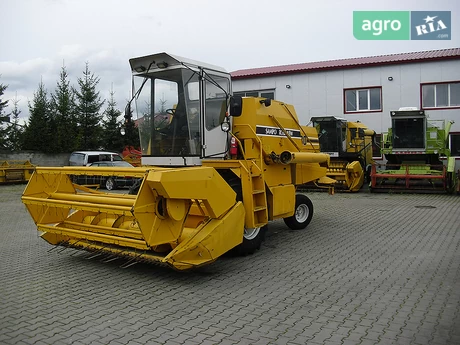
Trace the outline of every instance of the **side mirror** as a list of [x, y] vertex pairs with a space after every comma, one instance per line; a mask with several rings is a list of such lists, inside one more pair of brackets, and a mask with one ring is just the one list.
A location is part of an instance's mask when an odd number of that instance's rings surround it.
[[229, 112], [230, 116], [237, 117], [241, 116], [242, 112], [242, 102], [243, 100], [241, 96], [231, 96], [230, 99], [230, 103]]

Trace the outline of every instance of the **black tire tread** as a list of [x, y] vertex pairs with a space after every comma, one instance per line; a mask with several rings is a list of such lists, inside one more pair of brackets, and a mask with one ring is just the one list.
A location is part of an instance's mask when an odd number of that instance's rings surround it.
[[304, 229], [307, 227], [311, 220], [313, 216], [313, 205], [311, 201], [306, 195], [302, 194], [296, 194], [296, 197], [295, 210], [297, 210], [298, 206], [302, 204], [306, 204], [309, 209], [309, 215], [307, 219], [302, 223], [299, 223], [295, 217], [295, 213], [293, 216], [289, 217], [283, 219], [286, 225], [292, 230], [299, 230]]

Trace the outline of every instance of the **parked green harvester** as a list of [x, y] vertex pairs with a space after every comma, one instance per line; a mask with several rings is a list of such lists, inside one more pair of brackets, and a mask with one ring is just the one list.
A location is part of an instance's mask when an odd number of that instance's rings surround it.
[[[383, 133], [381, 151], [387, 162], [383, 164], [374, 163], [371, 172], [371, 183], [370, 187], [372, 191], [387, 191], [391, 190], [429, 192], [434, 191], [451, 193], [455, 191], [458, 183], [458, 177], [455, 172], [455, 159], [451, 157], [448, 147], [448, 139], [449, 131], [453, 122], [444, 120], [432, 120], [428, 118], [424, 111], [411, 108], [403, 108], [398, 111], [390, 111], [392, 126], [387, 133]], [[448, 164], [443, 164], [444, 159]]]

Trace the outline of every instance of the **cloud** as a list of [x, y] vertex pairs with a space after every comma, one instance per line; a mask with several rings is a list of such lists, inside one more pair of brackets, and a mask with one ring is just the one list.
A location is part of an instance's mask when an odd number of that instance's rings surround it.
[[111, 49], [93, 50], [87, 49], [78, 44], [61, 46], [56, 55], [51, 58], [36, 58], [20, 62], [16, 61], [0, 61], [0, 83], [8, 86], [2, 98], [4, 100], [10, 100], [7, 112], [11, 111], [13, 107], [13, 99], [18, 99], [22, 117], [29, 117], [28, 102], [33, 100], [33, 94], [38, 88], [39, 84], [42, 80], [49, 95], [54, 93], [62, 67], [65, 66], [70, 83], [73, 87], [78, 87], [77, 79], [83, 77], [83, 72], [88, 61], [90, 71], [100, 80], [97, 88], [102, 99], [109, 99], [112, 90], [119, 109], [123, 110], [126, 102], [130, 97], [131, 74], [129, 64], [125, 57]]
[[23, 62], [9, 61], [0, 61], [0, 71], [2, 83], [8, 84], [10, 88], [14, 88], [18, 91], [24, 89], [29, 88], [32, 80], [36, 78], [37, 75], [45, 75], [49, 74], [53, 66], [53, 62], [51, 59], [39, 58], [28, 60]]
[[68, 59], [73, 60], [80, 57], [80, 56], [84, 55], [85, 51], [84, 47], [82, 45], [78, 44], [73, 44], [69, 45], [62, 45], [58, 53], [58, 56], [63, 58], [64, 59]]
[[0, 83], [7, 86], [3, 96], [2, 95], [2, 100], [8, 100], [8, 108], [6, 109], [6, 113], [10, 113], [14, 106], [14, 100], [18, 100], [18, 107], [21, 112], [20, 118], [27, 118], [29, 115], [28, 106], [28, 102], [32, 100], [34, 91], [42, 79], [45, 84], [50, 81], [48, 78], [52, 72], [54, 64], [53, 60], [45, 58], [37, 58], [21, 62], [13, 61], [0, 61]]

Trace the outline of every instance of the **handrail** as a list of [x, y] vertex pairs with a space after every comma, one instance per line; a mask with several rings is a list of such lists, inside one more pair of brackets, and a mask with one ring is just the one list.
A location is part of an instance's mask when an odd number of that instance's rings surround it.
[[[261, 141], [259, 137], [251, 126], [247, 124], [240, 124], [236, 126], [243, 127], [248, 127], [252, 135], [252, 139], [258, 144], [259, 148], [259, 159], [262, 160], [264, 156], [263, 153], [263, 146]], [[248, 167], [249, 165], [248, 161], [247, 159], [241, 142], [232, 131], [230, 133], [235, 139], [237, 141], [243, 155], [243, 157], [247, 165]], [[262, 171], [262, 167], [256, 164], [257, 168], [261, 171]], [[245, 169], [248, 174], [250, 172], [245, 168], [243, 169]]]
[[296, 118], [290, 111], [286, 104], [282, 103], [282, 104], [285, 109], [302, 132], [311, 146], [314, 151], [315, 149], [315, 148], [313, 144], [306, 133], [303, 129], [302, 127]]
[[269, 115], [269, 117], [273, 119], [273, 120], [284, 133], [286, 136], [299, 152], [300, 152], [300, 149], [289, 134], [276, 118], [274, 115]]

